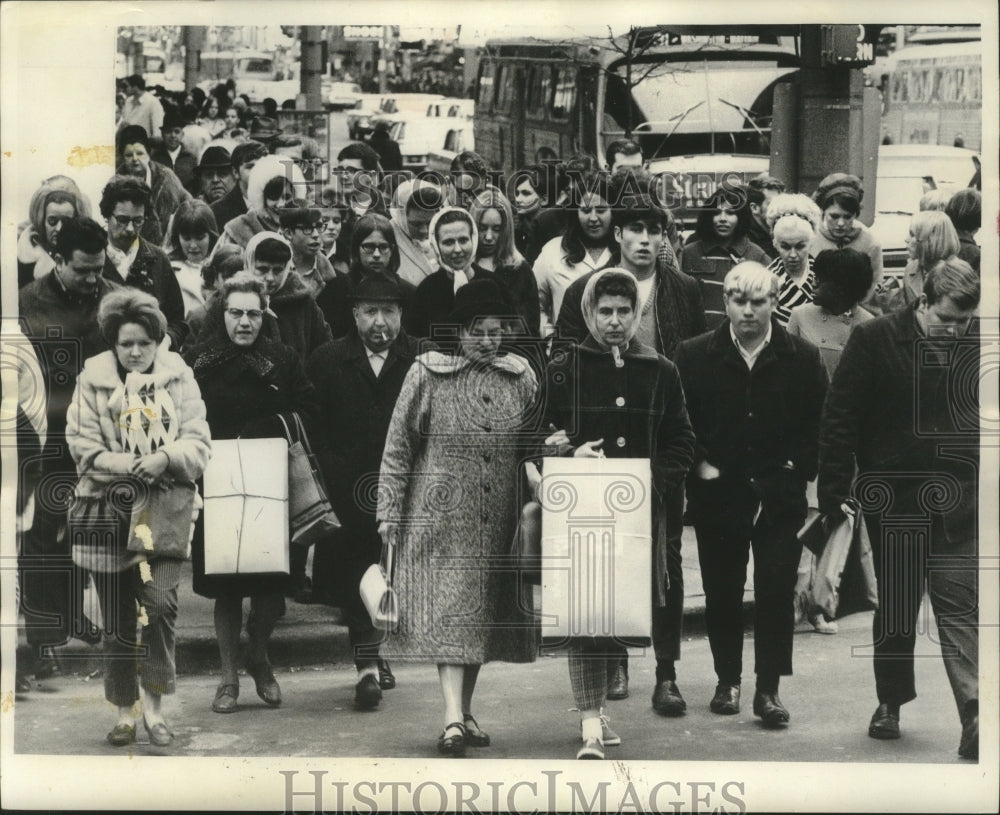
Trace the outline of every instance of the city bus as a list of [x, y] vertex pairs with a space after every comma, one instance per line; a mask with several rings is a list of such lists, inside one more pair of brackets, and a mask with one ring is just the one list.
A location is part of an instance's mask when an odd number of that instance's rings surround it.
[[732, 170], [739, 171], [739, 156], [766, 157], [770, 151], [770, 128], [775, 84], [789, 80], [800, 64], [795, 37], [774, 34], [710, 35], [672, 32], [659, 28], [622, 37], [597, 37], [544, 40], [530, 37], [488, 40], [481, 56], [475, 86], [474, 142], [490, 167], [507, 170], [585, 152], [603, 159], [607, 145], [629, 134], [642, 145], [646, 160], [695, 155], [733, 155]]
[[889, 56], [882, 67], [880, 79], [883, 98], [882, 141], [887, 144], [919, 144], [960, 146], [979, 151], [982, 143], [982, 41], [971, 41], [907, 46]]

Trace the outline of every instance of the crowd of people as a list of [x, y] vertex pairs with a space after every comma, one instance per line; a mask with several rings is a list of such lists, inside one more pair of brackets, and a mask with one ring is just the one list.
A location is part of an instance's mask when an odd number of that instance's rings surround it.
[[[694, 525], [717, 688], [708, 706], [720, 716], [739, 712], [743, 674], [743, 596], [749, 550], [754, 552], [754, 714], [768, 727], [787, 727], [791, 715], [778, 696], [780, 677], [790, 676], [797, 614], [825, 634], [837, 628], [809, 599], [813, 565], [798, 536], [812, 506], [833, 522], [856, 514], [857, 484], [877, 475], [929, 532], [910, 547], [896, 531], [883, 535], [884, 502], [861, 502], [879, 579], [873, 643], [878, 706], [868, 732], [874, 738], [898, 738], [900, 706], [914, 697], [913, 623], [927, 581], [962, 725], [961, 756], [978, 757], [977, 421], [956, 413], [947, 366], [918, 365], [921, 341], [944, 353], [974, 332], [979, 298], [979, 194], [971, 189], [921, 202], [908, 239], [910, 261], [900, 279], [884, 273], [880, 246], [858, 219], [864, 192], [857, 177], [833, 172], [808, 196], [767, 175], [719, 189], [702, 204], [691, 235], [660, 200], [637, 143], [614, 142], [604, 157], [573, 156], [554, 177], [542, 166], [519, 169], [502, 184], [476, 153], [460, 154], [447, 177], [382, 175], [378, 153], [362, 142], [342, 149], [330, 185], [313, 185], [281, 152], [266, 116], [256, 119], [245, 142], [211, 141], [196, 162], [184, 156], [183, 125], [195, 108], [209, 133], [231, 135], [246, 122], [224, 93], [186, 103], [182, 120], [158, 115], [139, 79], [132, 77], [118, 130], [118, 166], [94, 211], [72, 179], [58, 175], [40, 183], [18, 241], [19, 310], [48, 399], [43, 412], [21, 411], [21, 594], [32, 663], [18, 666], [19, 690], [58, 668], [48, 650], [74, 636], [105, 645], [105, 696], [119, 711], [109, 742], [132, 743], [136, 700], [154, 745], [173, 741], [159, 701], [174, 690], [177, 593], [184, 551], [162, 555], [128, 549], [130, 501], [152, 494], [194, 509], [176, 513], [176, 536], [191, 541], [194, 592], [214, 599], [221, 677], [211, 708], [221, 714], [238, 711], [242, 665], [265, 704], [279, 707], [283, 697], [268, 656], [268, 642], [288, 598], [343, 607], [357, 670], [355, 704], [373, 710], [396, 682], [387, 658], [436, 663], [444, 702], [438, 750], [452, 757], [491, 744], [472, 711], [477, 677], [485, 662], [530, 662], [540, 649], [531, 588], [509, 565], [512, 539], [530, 536], [538, 486], [522, 466], [553, 456], [650, 459], [652, 552], [650, 629], [657, 664], [651, 707], [661, 716], [682, 716], [688, 708], [677, 678], [683, 610], [682, 529]], [[316, 544], [310, 576], [305, 547], [291, 546], [288, 574], [207, 574], [213, 530], [205, 524], [198, 487], [215, 440], [279, 437], [293, 414], [307, 429], [340, 528]], [[620, 741], [605, 712], [608, 701], [629, 695], [628, 651], [610, 637], [572, 637], [567, 644], [571, 694], [581, 717], [578, 758], [599, 758]], [[392, 550], [400, 626], [388, 635], [375, 628], [360, 594], [361, 577]], [[960, 486], [955, 502], [931, 501], [912, 473], [944, 474]], [[91, 573], [101, 599], [102, 626], [86, 619], [79, 594]], [[239, 650], [248, 596], [248, 649]], [[67, 523], [95, 533], [68, 535]], [[93, 531], [111, 517], [111, 535]]]

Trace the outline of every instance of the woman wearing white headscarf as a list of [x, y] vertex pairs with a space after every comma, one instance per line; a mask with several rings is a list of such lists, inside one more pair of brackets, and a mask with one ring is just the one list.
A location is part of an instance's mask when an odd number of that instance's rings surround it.
[[253, 236], [263, 231], [281, 232], [278, 210], [293, 200], [306, 197], [307, 182], [298, 166], [287, 157], [268, 155], [258, 159], [250, 173], [247, 186], [248, 212], [229, 221], [225, 225], [216, 246], [235, 244], [245, 248]]
[[415, 337], [430, 337], [433, 325], [445, 323], [453, 307], [456, 292], [475, 277], [474, 265], [478, 244], [478, 231], [472, 216], [465, 210], [455, 207], [446, 207], [436, 213], [430, 222], [429, 231], [430, 242], [437, 257], [439, 268], [418, 285], [413, 299], [412, 330]]
[[[545, 453], [578, 457], [649, 458], [651, 463], [653, 493], [651, 502], [653, 566], [651, 580], [655, 626], [661, 608], [684, 597], [681, 591], [668, 593], [668, 561], [679, 558], [681, 507], [675, 499], [693, 459], [695, 437], [686, 410], [680, 379], [673, 363], [636, 339], [639, 322], [636, 312], [638, 285], [633, 274], [620, 268], [610, 268], [592, 275], [583, 292], [582, 309], [589, 334], [573, 352], [555, 356], [548, 367], [544, 425], [566, 432], [565, 441]], [[575, 703], [581, 714], [582, 744], [576, 758], [602, 759], [604, 746], [620, 744], [620, 738], [609, 729], [601, 711], [606, 698], [609, 672], [621, 658], [618, 644], [610, 638], [580, 637], [569, 640], [569, 668]], [[679, 635], [675, 642], [657, 643], [657, 674], [673, 670], [673, 662], [679, 658]], [[671, 580], [678, 569], [670, 568]]]
[[428, 239], [429, 225], [434, 215], [446, 203], [441, 189], [430, 182], [418, 180], [408, 180], [401, 183], [393, 194], [391, 208], [391, 219], [400, 255], [399, 277], [415, 286], [438, 270], [438, 261]]

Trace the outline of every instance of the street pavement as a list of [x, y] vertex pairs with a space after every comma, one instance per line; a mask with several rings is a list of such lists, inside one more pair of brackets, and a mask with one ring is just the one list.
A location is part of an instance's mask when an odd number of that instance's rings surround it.
[[[608, 758], [628, 760], [861, 762], [868, 763], [962, 763], [955, 753], [961, 729], [932, 628], [919, 642], [917, 668], [918, 698], [903, 708], [901, 740], [892, 743], [868, 738], [867, 723], [876, 703], [870, 661], [862, 654], [870, 640], [870, 612], [842, 619], [840, 633], [829, 637], [801, 627], [795, 638], [795, 676], [783, 680], [780, 695], [792, 715], [786, 731], [764, 730], [752, 713], [752, 638], [745, 643], [746, 687], [740, 715], [716, 716], [707, 708], [715, 683], [708, 643], [703, 634], [685, 640], [677, 680], [688, 702], [688, 715], [677, 719], [660, 718], [649, 707], [656, 663], [651, 653], [632, 652], [630, 698], [606, 705], [612, 727], [622, 736], [622, 746], [607, 748]], [[305, 756], [411, 758], [436, 758], [436, 739], [444, 722], [436, 672], [432, 665], [393, 663], [398, 687], [386, 692], [379, 710], [364, 713], [353, 709], [354, 669], [343, 652], [337, 662], [275, 669], [285, 699], [281, 709], [267, 708], [255, 695], [252, 679], [242, 677], [239, 711], [222, 716], [209, 710], [218, 678], [206, 673], [179, 676], [176, 695], [164, 699], [164, 713], [177, 738], [169, 748], [152, 747], [141, 725], [132, 752], [137, 755], [265, 757]], [[556, 652], [527, 665], [489, 664], [482, 668], [473, 710], [482, 728], [492, 735], [492, 747], [469, 751], [470, 759], [573, 759], [579, 738], [579, 716], [574, 710], [564, 655]], [[104, 699], [101, 677], [77, 673], [40, 681], [33, 690], [14, 699], [16, 753], [110, 756], [129, 752], [108, 746], [104, 736], [114, 723], [114, 710]]]
[[[881, 742], [867, 738], [867, 723], [876, 705], [868, 645], [871, 640], [871, 613], [841, 619], [839, 635], [815, 634], [807, 623], [799, 628], [795, 640], [795, 675], [782, 681], [780, 696], [793, 716], [787, 731], [765, 731], [751, 712], [753, 684], [753, 640], [750, 632], [744, 649], [745, 687], [742, 713], [729, 717], [713, 715], [707, 708], [716, 683], [703, 623], [704, 601], [692, 529], [684, 536], [685, 634], [677, 681], [688, 702], [688, 715], [678, 719], [659, 718], [649, 707], [656, 672], [652, 650], [631, 652], [631, 696], [605, 708], [624, 743], [608, 750], [608, 757], [621, 759], [955, 763], [960, 726], [926, 603], [921, 619], [917, 666], [918, 699], [903, 708], [901, 741]], [[386, 692], [379, 710], [365, 713], [353, 710], [355, 674], [339, 609], [290, 603], [272, 638], [271, 655], [285, 701], [280, 709], [268, 709], [255, 695], [252, 679], [242, 677], [239, 711], [225, 716], [211, 712], [218, 661], [210, 601], [193, 594], [186, 571], [179, 600], [177, 693], [164, 699], [165, 714], [177, 737], [169, 748], [153, 748], [140, 725], [134, 753], [197, 756], [435, 757], [442, 710], [436, 671], [432, 665], [392, 663], [398, 687]], [[471, 758], [565, 759], [574, 757], [579, 733], [564, 654], [556, 652], [527, 665], [487, 664], [481, 674], [473, 713], [494, 742], [490, 749], [470, 751]], [[75, 642], [59, 652], [64, 675], [36, 682], [33, 690], [14, 698], [16, 752], [73, 755], [112, 755], [117, 752], [103, 738], [114, 722], [113, 708], [104, 700], [98, 650]]]

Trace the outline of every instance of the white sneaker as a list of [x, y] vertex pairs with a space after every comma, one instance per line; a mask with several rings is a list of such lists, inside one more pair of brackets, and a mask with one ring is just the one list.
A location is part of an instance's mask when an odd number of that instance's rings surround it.
[[621, 743], [621, 737], [614, 731], [610, 728], [609, 724], [610, 718], [602, 712], [600, 718], [602, 729], [602, 741], [605, 746], [619, 746]]
[[593, 760], [602, 760], [605, 758], [603, 744], [599, 739], [592, 738], [584, 741], [576, 756], [578, 760], [586, 759]]

